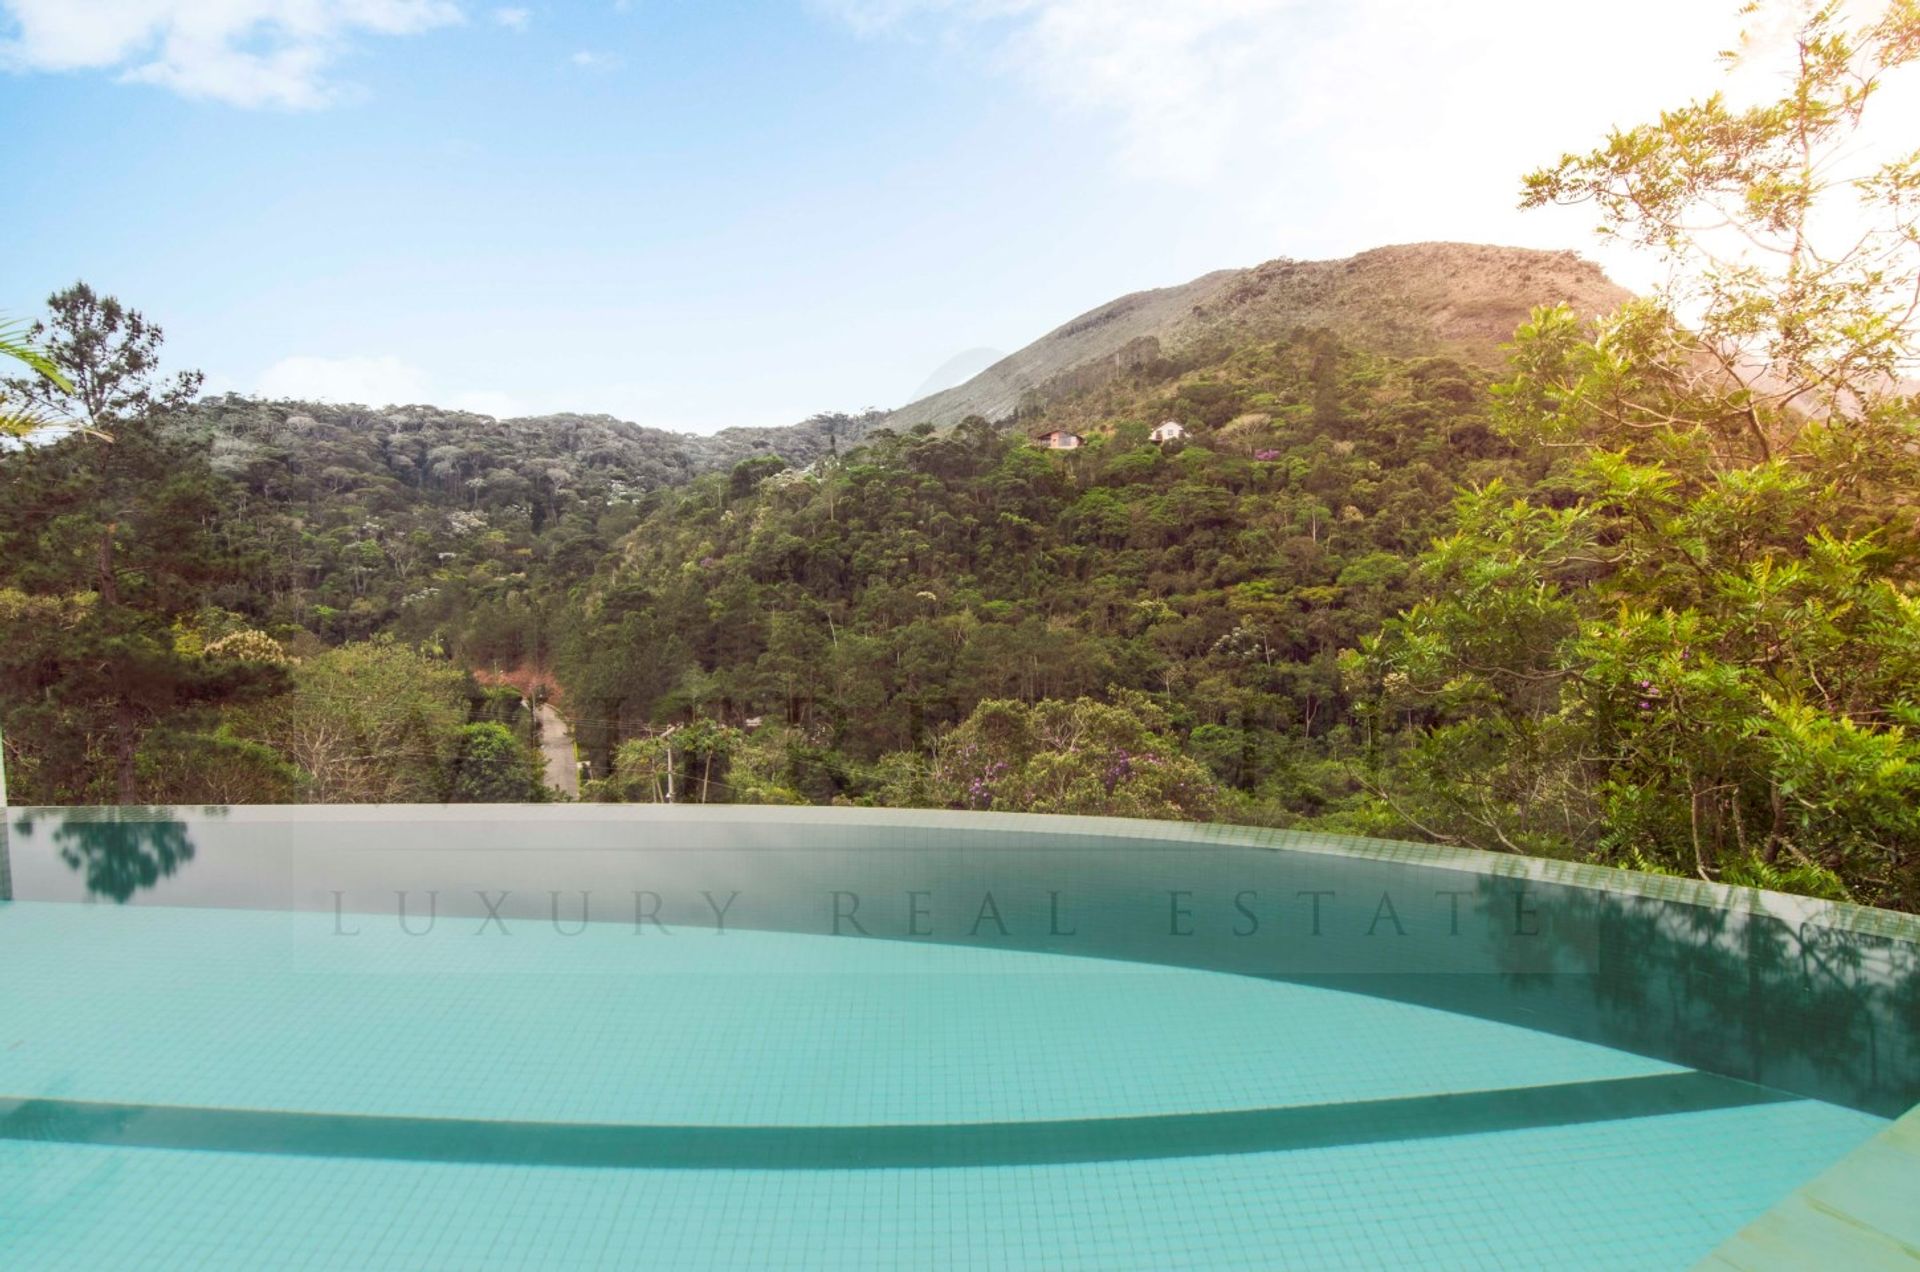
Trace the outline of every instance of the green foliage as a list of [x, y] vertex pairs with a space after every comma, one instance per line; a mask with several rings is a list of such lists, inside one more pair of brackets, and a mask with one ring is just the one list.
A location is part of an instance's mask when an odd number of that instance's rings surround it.
[[[1066, 761], [1040, 760], [1025, 775], [1046, 807], [1200, 809], [1278, 825], [1306, 817], [1363, 817], [1362, 794], [1344, 763], [1355, 743], [1337, 656], [1419, 595], [1411, 559], [1445, 524], [1446, 502], [1459, 480], [1527, 480], [1545, 465], [1489, 433], [1479, 374], [1448, 359], [1393, 360], [1364, 356], [1315, 331], [1262, 347], [1217, 350], [1185, 363], [1160, 362], [1049, 406], [1081, 433], [1115, 440], [1063, 458], [974, 420], [948, 433], [875, 434], [837, 460], [794, 471], [761, 463], [738, 481], [707, 477], [649, 499], [642, 518], [565, 610], [553, 616], [556, 670], [602, 779], [589, 797], [657, 801], [702, 799], [954, 803], [952, 789], [934, 790], [932, 761], [986, 701], [1083, 712], [1151, 693], [1167, 721], [1148, 750], [1207, 800], [1123, 786], [1118, 796]], [[1184, 402], [1231, 413], [1221, 434], [1197, 436], [1177, 457], [1145, 443], [1140, 420], [1165, 419]], [[711, 750], [694, 742], [722, 720], [741, 737]]]
[[1207, 821], [1213, 815], [1219, 793], [1204, 767], [1182, 754], [1167, 714], [1143, 695], [1122, 692], [1113, 705], [1082, 697], [1071, 701], [1044, 700], [1034, 704], [1005, 700], [983, 701], [967, 719], [941, 739], [926, 770], [897, 762], [893, 770], [906, 780], [878, 792], [881, 803], [923, 803], [956, 808]]
[[[1659, 249], [1675, 268], [1675, 286], [1587, 328], [1565, 310], [1541, 310], [1516, 334], [1510, 379], [1494, 387], [1500, 425], [1515, 441], [1560, 447], [1565, 458], [1530, 489], [1485, 488], [1461, 497], [1454, 527], [1422, 560], [1429, 593], [1347, 663], [1350, 676], [1371, 686], [1381, 797], [1403, 821], [1442, 838], [1523, 851], [1573, 855], [1910, 908], [1920, 905], [1920, 749], [1912, 734], [1920, 672], [1920, 415], [1895, 380], [1914, 366], [1920, 177], [1909, 160], [1847, 177], [1853, 134], [1885, 75], [1920, 56], [1920, 10], [1899, 3], [1870, 25], [1849, 29], [1836, 5], [1804, 14], [1795, 82], [1780, 101], [1739, 112], [1710, 97], [1528, 179], [1529, 202], [1592, 200], [1611, 231]], [[1859, 226], [1837, 250], [1818, 245], [1819, 207], [1836, 201]], [[1733, 254], [1689, 227], [1724, 219], [1749, 247]]]
[[667, 738], [673, 761], [678, 764], [683, 802], [734, 802], [728, 799], [729, 781], [734, 757], [741, 740], [740, 730], [706, 717], [697, 717], [689, 723], [673, 731]]
[[527, 802], [538, 798], [540, 791], [538, 767], [533, 755], [508, 726], [493, 721], [465, 724], [457, 733], [452, 763], [451, 803], [494, 803]]
[[470, 694], [469, 715], [474, 722], [498, 724], [524, 737], [531, 731], [532, 716], [519, 689], [505, 684], [485, 687], [474, 685]]
[[[53, 392], [72, 393], [72, 383], [48, 354], [35, 343], [36, 332], [32, 323], [16, 320], [0, 320], [0, 357], [21, 364]], [[47, 410], [33, 401], [32, 397], [12, 387], [10, 383], [0, 387], [0, 436], [25, 437], [56, 421]]]
[[587, 798], [606, 802], [792, 804], [810, 802], [797, 786], [807, 784], [814, 762], [799, 735], [776, 727], [752, 733], [700, 717], [690, 723], [623, 743], [615, 750], [612, 776], [588, 784]]
[[[1892, 74], [1920, 59], [1920, 5], [1897, 0], [1863, 8], [1833, 3], [1778, 7], [1799, 21], [1784, 90], [1778, 99], [1735, 108], [1719, 93], [1663, 113], [1652, 123], [1611, 133], [1604, 146], [1526, 177], [1524, 203], [1591, 203], [1602, 216], [1602, 233], [1652, 249], [1676, 270], [1662, 297], [1620, 315], [1602, 342], [1612, 366], [1581, 368], [1591, 390], [1611, 380], [1635, 389], [1680, 389], [1690, 400], [1679, 432], [1745, 430], [1761, 458], [1780, 449], [1783, 432], [1889, 392], [1914, 366], [1913, 260], [1920, 254], [1920, 151], [1876, 159], [1859, 130]], [[1652, 405], [1644, 392], [1632, 392], [1619, 410], [1604, 411], [1613, 427], [1625, 427]], [[1723, 374], [1713, 379], [1688, 378], [1690, 355], [1704, 357]], [[1790, 404], [1802, 408], [1799, 422], [1778, 414]], [[1591, 391], [1576, 400], [1592, 406], [1605, 400]], [[1672, 314], [1697, 315], [1685, 326]]]
[[30, 797], [52, 803], [110, 798], [127, 805], [139, 798], [141, 741], [158, 723], [277, 689], [285, 680], [283, 667], [233, 655], [207, 658], [194, 643], [183, 644], [179, 619], [198, 610], [216, 587], [244, 576], [246, 555], [215, 532], [222, 491], [201, 450], [173, 435], [167, 420], [198, 388], [194, 373], [162, 382], [156, 368], [162, 332], [138, 314], [80, 284], [50, 298], [52, 324], [35, 324], [30, 333], [60, 375], [9, 380], [8, 390], [38, 408], [85, 425], [88, 431], [27, 448], [0, 465], [0, 588], [12, 589], [8, 608], [22, 621], [37, 611], [55, 622], [9, 621], [0, 651], [5, 726], [34, 757], [28, 765]]
[[158, 379], [159, 351], [164, 339], [162, 329], [112, 297], [99, 294], [82, 281], [49, 297], [50, 321], [34, 321], [23, 338], [15, 337], [14, 352], [35, 374], [5, 381], [8, 392], [57, 419], [70, 419], [108, 437], [115, 426], [131, 422], [146, 425], [191, 403], [204, 379], [199, 372], [183, 372], [166, 381]]
[[742, 497], [750, 493], [764, 480], [788, 467], [787, 462], [778, 455], [766, 454], [742, 460], [733, 467], [729, 475], [729, 491], [735, 497]]
[[[1273, 406], [1321, 404], [1324, 428], [1253, 421], [1226, 440], [1199, 436], [1176, 459], [1141, 441], [1055, 457], [975, 420], [941, 436], [872, 436], [838, 461], [719, 487], [706, 478], [658, 497], [569, 611], [556, 616], [555, 667], [582, 719], [582, 742], [603, 769], [621, 737], [710, 714], [730, 721], [761, 716], [812, 736], [840, 778], [783, 782], [819, 798], [861, 795], [860, 770], [890, 752], [927, 745], [986, 700], [1097, 697], [1110, 685], [1171, 695], [1201, 723], [1268, 738], [1278, 730], [1326, 743], [1346, 712], [1336, 655], [1417, 595], [1408, 562], [1444, 524], [1445, 501], [1460, 478], [1526, 475], [1536, 462], [1498, 442], [1463, 463], [1451, 440], [1486, 428], [1483, 399], [1452, 387], [1480, 379], [1458, 363], [1367, 358], [1316, 332], [1297, 339], [1149, 368], [1057, 404], [1080, 432], [1101, 436], [1099, 422], [1166, 418], [1180, 401], [1238, 404], [1256, 395]], [[1263, 741], [1238, 777], [1250, 793], [1268, 777], [1275, 748]]]
[[227, 725], [234, 735], [268, 747], [302, 773], [308, 798], [321, 802], [440, 803], [450, 791], [468, 714], [467, 677], [455, 665], [390, 639], [344, 645], [303, 658], [294, 670], [290, 691], [227, 713]]
[[171, 802], [212, 805], [300, 803], [308, 798], [309, 783], [305, 774], [278, 751], [260, 742], [237, 736], [224, 724], [207, 732], [186, 732], [167, 727], [154, 731], [143, 741], [137, 760], [142, 802], [156, 804]]

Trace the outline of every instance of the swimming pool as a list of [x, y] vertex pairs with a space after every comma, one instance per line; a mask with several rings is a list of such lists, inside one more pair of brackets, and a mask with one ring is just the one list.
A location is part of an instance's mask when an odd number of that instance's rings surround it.
[[[1773, 1085], [1594, 1036], [1608, 1012], [1561, 1010], [1554, 999], [1618, 995], [1606, 927], [1562, 914], [1549, 879], [1535, 878], [1520, 906], [1475, 884], [1431, 889], [1435, 859], [1336, 844], [1291, 849], [1127, 824], [776, 810], [514, 811], [451, 819], [445, 810], [268, 810], [81, 818], [35, 810], [13, 824], [0, 956], [0, 1265], [42, 1268], [177, 1267], [1685, 1267], [1887, 1124], [1883, 1098], [1826, 1064], [1786, 1057]], [[1906, 1044], [1879, 1024], [1873, 1090], [1904, 1098]], [[1544, 953], [1507, 934], [1567, 927]]]

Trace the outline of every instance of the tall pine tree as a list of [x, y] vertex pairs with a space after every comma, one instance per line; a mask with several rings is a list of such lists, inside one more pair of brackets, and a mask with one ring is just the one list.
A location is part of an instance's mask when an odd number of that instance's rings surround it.
[[212, 472], [206, 446], [183, 434], [172, 417], [196, 397], [202, 378], [193, 371], [162, 379], [157, 365], [163, 332], [139, 313], [81, 283], [50, 297], [50, 321], [36, 324], [30, 336], [61, 376], [8, 380], [10, 394], [76, 426], [66, 437], [9, 455], [0, 466], [0, 675], [7, 730], [26, 763], [20, 766], [24, 794], [43, 802], [82, 801], [109, 794], [121, 804], [137, 801], [139, 748], [149, 729], [181, 710], [273, 687], [284, 673], [272, 665], [204, 657], [178, 621], [204, 604], [211, 585], [239, 575], [243, 562], [218, 534], [223, 481]]

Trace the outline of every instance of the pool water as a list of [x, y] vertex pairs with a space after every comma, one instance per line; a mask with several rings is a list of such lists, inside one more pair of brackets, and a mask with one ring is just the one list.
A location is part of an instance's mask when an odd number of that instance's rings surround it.
[[1138, 1267], [1683, 1268], [1887, 1124], [1880, 1117], [1545, 1033], [1366, 996], [1250, 977], [1042, 953], [792, 933], [639, 930], [631, 924], [443, 923], [427, 935], [324, 913], [12, 901], [0, 915], [0, 1266], [30, 1268]]

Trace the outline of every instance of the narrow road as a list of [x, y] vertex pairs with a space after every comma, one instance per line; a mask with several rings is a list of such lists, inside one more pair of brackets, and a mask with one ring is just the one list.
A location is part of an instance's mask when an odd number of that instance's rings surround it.
[[542, 703], [537, 710], [541, 726], [541, 744], [545, 765], [544, 782], [572, 799], [579, 796], [578, 768], [576, 764], [571, 730], [564, 718], [550, 704]]

